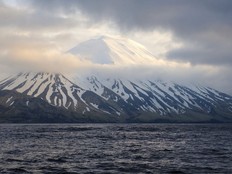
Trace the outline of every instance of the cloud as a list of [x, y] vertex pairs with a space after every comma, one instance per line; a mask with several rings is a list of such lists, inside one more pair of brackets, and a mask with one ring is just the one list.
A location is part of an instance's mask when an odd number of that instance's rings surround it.
[[41, 71], [59, 73], [74, 73], [77, 69], [81, 71], [83, 69], [90, 66], [92, 63], [86, 60], [83, 60], [77, 57], [67, 53], [63, 53], [58, 50], [50, 44], [46, 44], [37, 42], [29, 42], [23, 41], [25, 42], [18, 42], [5, 49], [1, 48], [0, 58], [1, 66], [1, 73], [17, 73], [21, 71]]
[[214, 64], [218, 63], [223, 64], [227, 64], [232, 62], [231, 56], [232, 54], [231, 46], [232, 28], [232, 24], [231, 20], [232, 16], [232, 3], [230, 0], [212, 1], [208, 0], [202, 1], [190, 1], [180, 0], [176, 1], [168, 0], [164, 1], [156, 0], [148, 0], [144, 1], [136, 0], [130, 0], [126, 1], [122, 0], [101, 0], [97, 1], [87, 0], [71, 0], [67, 1], [57, 0], [51, 0], [49, 1], [41, 0], [32, 2], [33, 6], [40, 10], [46, 11], [59, 12], [70, 14], [79, 11], [86, 16], [88, 16], [93, 23], [97, 23], [107, 21], [113, 21], [122, 32], [128, 32], [140, 30], [145, 31], [151, 31], [159, 29], [173, 32], [175, 37], [178, 38], [187, 45], [167, 55], [167, 58], [179, 60], [196, 64]]
[[45, 11], [39, 10], [37, 10], [32, 7], [28, 7], [27, 5], [23, 6], [18, 6], [18, 8], [10, 6], [6, 4], [2, 4], [0, 7], [0, 27], [6, 29], [16, 29], [19, 31], [27, 31], [32, 32], [30, 31], [43, 32], [55, 32], [64, 30], [68, 28], [72, 28], [87, 22], [84, 20], [86, 20], [84, 16], [80, 14], [78, 14], [78, 18], [73, 18], [75, 17], [64, 15], [66, 14], [49, 13]]
[[193, 67], [189, 64], [182, 63], [173, 65], [168, 62], [164, 62], [163, 64], [146, 64], [124, 65], [119, 65], [103, 64], [105, 65], [97, 64], [90, 64], [84, 69], [80, 71], [76, 70], [76, 74], [70, 74], [79, 77], [93, 76], [92, 75], [106, 79], [111, 77], [115, 78], [131, 80], [158, 80], [169, 81], [189, 86], [190, 85], [204, 86], [211, 87], [229, 94], [232, 94], [231, 83], [230, 78], [232, 71], [230, 68], [217, 67], [213, 66], [205, 65], [197, 65]]

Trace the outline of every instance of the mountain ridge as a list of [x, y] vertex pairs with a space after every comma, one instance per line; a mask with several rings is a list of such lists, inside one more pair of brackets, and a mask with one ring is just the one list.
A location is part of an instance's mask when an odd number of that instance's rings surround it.
[[[160, 81], [145, 81], [119, 80], [107, 78], [105, 81], [101, 80], [94, 76], [87, 77], [84, 82], [87, 86], [82, 86], [78, 84], [78, 80], [73, 82], [61, 74], [43, 73], [22, 73], [4, 80], [0, 82], [0, 91], [15, 91], [25, 95], [41, 99], [46, 102], [55, 107], [61, 108], [65, 110], [73, 112], [77, 115], [85, 116], [86, 115], [104, 115], [104, 117], [116, 117], [115, 122], [125, 120], [134, 121], [142, 119], [147, 116], [151, 117], [150, 119], [154, 121], [163, 119], [167, 121], [173, 119], [178, 121], [178, 119], [185, 115], [202, 115], [203, 118], [210, 121], [211, 119], [226, 122], [231, 119], [232, 111], [232, 97], [228, 95], [215, 90], [211, 88], [195, 87], [190, 88], [173, 83]], [[198, 121], [193, 119], [192, 121]]]

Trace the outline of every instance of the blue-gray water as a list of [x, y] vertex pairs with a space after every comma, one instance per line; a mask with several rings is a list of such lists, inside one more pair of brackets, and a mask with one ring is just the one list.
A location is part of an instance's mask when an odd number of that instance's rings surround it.
[[39, 125], [13, 125], [0, 125], [0, 173], [211, 173], [232, 173], [232, 124], [77, 124]]

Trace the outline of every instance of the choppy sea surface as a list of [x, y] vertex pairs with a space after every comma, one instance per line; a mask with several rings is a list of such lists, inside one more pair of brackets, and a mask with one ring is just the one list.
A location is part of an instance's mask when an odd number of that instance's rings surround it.
[[2, 124], [0, 127], [0, 173], [95, 173], [165, 173], [228, 173], [232, 173], [232, 124], [51, 124], [53, 125], [46, 124], [42, 125], [36, 124], [27, 125], [17, 124]]

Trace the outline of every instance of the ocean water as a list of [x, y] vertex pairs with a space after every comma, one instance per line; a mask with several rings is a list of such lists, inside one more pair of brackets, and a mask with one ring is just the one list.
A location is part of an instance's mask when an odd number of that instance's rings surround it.
[[74, 124], [32, 125], [2, 124], [0, 127], [0, 173], [89, 173], [113, 173], [117, 174], [126, 173], [193, 173], [232, 173], [232, 124]]

